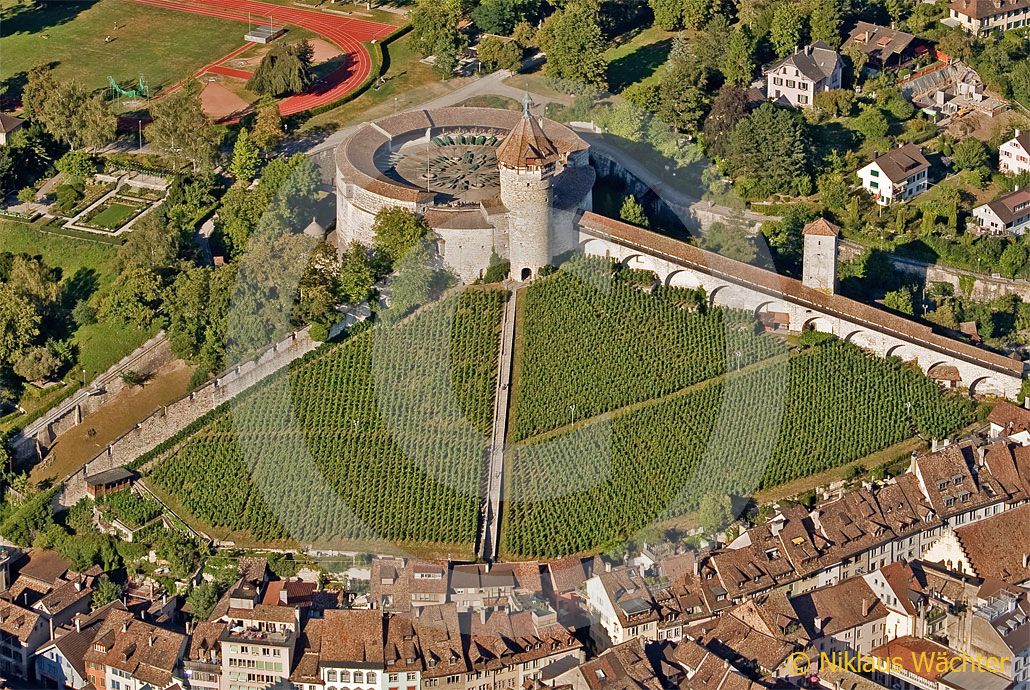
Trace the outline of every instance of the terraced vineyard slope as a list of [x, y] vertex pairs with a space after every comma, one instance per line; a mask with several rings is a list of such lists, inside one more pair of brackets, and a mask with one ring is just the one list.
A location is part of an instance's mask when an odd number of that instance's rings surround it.
[[520, 308], [519, 338], [522, 347], [516, 361], [514, 409], [511, 432], [513, 440], [522, 440], [565, 424], [661, 396], [724, 373], [730, 367], [746, 366], [784, 351], [781, 341], [757, 334], [752, 314], [719, 309], [708, 311], [685, 308], [682, 303], [705, 299], [682, 289], [651, 294], [633, 281], [648, 278], [623, 270], [614, 278], [612, 263], [603, 259], [582, 256], [566, 263], [558, 274], [527, 287]]
[[945, 393], [917, 370], [895, 359], [885, 361], [838, 340], [801, 353], [782, 357], [611, 416], [591, 424], [535, 439], [515, 447], [508, 455], [503, 551], [509, 555], [549, 557], [605, 547], [623, 541], [640, 528], [696, 510], [704, 494], [743, 495], [850, 462], [918, 434], [941, 438], [972, 421], [973, 407], [967, 399]]
[[383, 539], [413, 545], [456, 545], [459, 550], [470, 550], [476, 535], [479, 485], [491, 422], [504, 291], [472, 289], [424, 311], [391, 328], [375, 327], [299, 362], [286, 373], [263, 382], [221, 412], [200, 431], [191, 435], [153, 470], [151, 482], [192, 517], [221, 536], [259, 542], [278, 541], [325, 544]]

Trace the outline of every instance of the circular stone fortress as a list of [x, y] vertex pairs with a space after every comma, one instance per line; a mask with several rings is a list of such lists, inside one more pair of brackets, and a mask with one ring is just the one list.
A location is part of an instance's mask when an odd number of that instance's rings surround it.
[[568, 127], [530, 114], [527, 100], [521, 112], [479, 107], [454, 107], [408, 112], [365, 124], [336, 149], [337, 241], [342, 250], [354, 241], [371, 246], [375, 214], [385, 207], [401, 207], [422, 215], [437, 236], [437, 250], [446, 264], [467, 283], [480, 277], [494, 254], [510, 261], [512, 277], [524, 280], [535, 276], [540, 268], [577, 247], [576, 212], [590, 209], [595, 172], [589, 163], [588, 145]]

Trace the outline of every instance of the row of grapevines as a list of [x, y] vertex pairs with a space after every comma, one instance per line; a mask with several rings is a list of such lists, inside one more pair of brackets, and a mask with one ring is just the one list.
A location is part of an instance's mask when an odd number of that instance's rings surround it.
[[777, 339], [757, 334], [752, 314], [720, 309], [703, 312], [687, 311], [663, 294], [650, 294], [613, 278], [613, 265], [605, 259], [583, 257], [566, 264], [558, 274], [527, 288], [522, 309], [520, 371], [512, 424], [512, 437], [519, 441], [574, 421], [658, 397], [721, 374], [729, 367], [746, 366], [783, 350]]
[[214, 527], [245, 532], [258, 540], [291, 538], [302, 543], [320, 543], [343, 539], [413, 541], [467, 544], [474, 542], [477, 524], [479, 483], [492, 420], [501, 315], [507, 293], [499, 290], [468, 290], [393, 327], [377, 327], [347, 340], [244, 395], [154, 469], [153, 480], [196, 517]]
[[942, 437], [971, 422], [973, 411], [969, 400], [946, 393], [915, 369], [896, 360], [882, 360], [838, 340], [817, 349], [697, 387], [611, 420], [514, 449], [506, 467], [509, 474], [504, 531], [507, 552], [525, 556], [558, 556], [611, 544], [654, 522], [695, 510], [704, 494], [743, 495], [851, 462], [918, 433]]

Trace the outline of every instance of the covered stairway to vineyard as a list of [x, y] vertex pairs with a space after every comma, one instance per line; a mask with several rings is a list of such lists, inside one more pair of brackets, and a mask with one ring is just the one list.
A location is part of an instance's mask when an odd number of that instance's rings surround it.
[[580, 248], [586, 254], [612, 258], [630, 268], [653, 271], [664, 285], [671, 287], [704, 288], [711, 304], [753, 311], [758, 318], [763, 313], [774, 313], [787, 320], [790, 332], [812, 329], [829, 333], [881, 356], [894, 356], [917, 363], [924, 373], [953, 366], [960, 376], [960, 385], [968, 389], [971, 395], [994, 395], [1015, 398], [1019, 392], [1025, 371], [1024, 362], [947, 337], [923, 324], [848, 298], [807, 287], [802, 282], [755, 266], [730, 259], [663, 235], [590, 212], [582, 212], [578, 222]]

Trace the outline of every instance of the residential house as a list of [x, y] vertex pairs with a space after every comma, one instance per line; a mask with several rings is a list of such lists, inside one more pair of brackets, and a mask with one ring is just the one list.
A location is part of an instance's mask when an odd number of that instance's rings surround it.
[[919, 45], [914, 35], [891, 28], [860, 21], [855, 24], [841, 48], [842, 53], [847, 54], [852, 51], [858, 51], [866, 54], [870, 66], [880, 70], [900, 67], [914, 58], [926, 49]]
[[925, 191], [928, 187], [930, 163], [916, 144], [905, 144], [876, 157], [871, 163], [859, 170], [857, 174], [864, 189], [875, 197], [879, 204], [884, 205], [906, 201]]
[[975, 35], [980, 35], [994, 30], [1005, 31], [1030, 26], [1030, 0], [954, 0], [949, 5], [949, 16], [945, 23], [960, 27], [966, 31]]
[[509, 596], [517, 591], [529, 593], [539, 593], [543, 591], [541, 565], [536, 562], [498, 564], [466, 564], [453, 566], [450, 575], [449, 597], [457, 606], [459, 612], [489, 608], [506, 607]]
[[659, 676], [658, 666], [665, 669], [672, 660], [669, 646], [658, 652], [665, 664], [656, 664], [653, 658], [656, 654], [654, 647], [640, 638], [634, 638], [606, 650], [594, 658], [558, 674], [553, 680], [553, 687], [568, 687], [572, 690], [661, 690], [675, 686], [671, 679]]
[[843, 66], [843, 61], [838, 53], [823, 42], [819, 41], [803, 48], [770, 67], [766, 75], [767, 87], [767, 97], [778, 104], [794, 107], [809, 108], [813, 106], [815, 95], [824, 91], [840, 88]]
[[990, 438], [995, 439], [1004, 438], [1008, 440], [1025, 446], [1030, 445], [1030, 410], [1007, 401], [1003, 401], [995, 405], [988, 416]]
[[969, 616], [968, 633], [957, 640], [956, 648], [969, 656], [989, 657], [1006, 660], [998, 673], [1013, 683], [1013, 690], [1026, 690], [1030, 685], [1030, 595], [1025, 590], [1000, 583], [990, 582], [982, 586]]
[[949, 569], [983, 578], [989, 578], [1016, 585], [1030, 581], [1030, 530], [1026, 529], [1030, 521], [1030, 504], [1026, 504], [971, 524], [946, 530], [927, 550], [923, 557], [925, 561], [941, 563]]
[[478, 612], [459, 614], [468, 640], [467, 651], [469, 670], [466, 690], [516, 690], [540, 678], [543, 669], [552, 665], [569, 665], [582, 663], [584, 659], [582, 645], [570, 631], [559, 624], [553, 610], [542, 615], [536, 611], [526, 610], [513, 613], [482, 609]]
[[320, 677], [327, 690], [339, 690], [342, 686], [352, 690], [378, 690], [385, 687], [383, 675], [385, 671], [384, 650], [384, 613], [379, 609], [359, 610], [341, 610], [327, 611], [323, 620], [319, 658]]
[[407, 612], [417, 607], [447, 603], [449, 570], [446, 565], [420, 561], [408, 558], [378, 557], [373, 560], [371, 568], [369, 600], [372, 606], [388, 611]]
[[50, 639], [49, 623], [43, 615], [38, 612], [7, 601], [0, 600], [0, 675], [6, 677], [15, 676], [26, 679], [31, 679], [31, 674], [34, 668], [31, 658], [38, 648]]
[[193, 690], [222, 690], [222, 675], [221, 640], [227, 631], [226, 623], [221, 621], [203, 621], [196, 624], [190, 632], [190, 642], [182, 663], [184, 676]]
[[[869, 657], [875, 664], [875, 670], [868, 675], [883, 687], [897, 688], [897, 690], [1007, 690], [1009, 683], [1001, 676], [985, 668], [975, 669], [968, 663], [964, 666], [959, 655], [947, 647], [930, 640], [911, 637], [901, 637], [890, 641], [870, 651]], [[934, 660], [929, 665], [926, 660]]]
[[1023, 235], [1030, 226], [1030, 188], [1023, 188], [1004, 195], [986, 204], [976, 207], [972, 213], [978, 227], [982, 233], [997, 235]]
[[223, 618], [227, 629], [219, 636], [219, 645], [222, 661], [222, 690], [260, 690], [286, 681], [289, 677], [293, 662], [293, 655], [300, 628], [300, 610], [296, 608], [255, 604], [250, 608], [229, 608]]
[[0, 112], [0, 145], [5, 146], [10, 143], [11, 135], [23, 128], [25, 123], [23, 119]]
[[1006, 510], [1008, 498], [1000, 484], [984, 465], [983, 460], [986, 450], [969, 442], [947, 445], [937, 452], [917, 456], [911, 461], [910, 471], [918, 481], [922, 492], [927, 498], [935, 513], [948, 525], [959, 526], [980, 520]]
[[792, 604], [784, 592], [777, 590], [748, 600], [725, 612], [716, 619], [689, 626], [686, 636], [719, 657], [739, 667], [752, 669], [764, 676], [786, 677], [791, 673], [786, 663], [791, 655], [806, 648], [811, 642]]
[[640, 568], [625, 566], [611, 569], [595, 575], [586, 582], [586, 608], [592, 620], [591, 629], [592, 634], [600, 645], [616, 645], [636, 637], [652, 640], [680, 639], [685, 620], [676, 597], [669, 588], [669, 582], [659, 579], [648, 582]]
[[295, 652], [295, 661], [290, 676], [290, 685], [297, 690], [325, 690], [319, 666], [319, 662], [321, 650], [322, 630], [325, 623], [324, 619], [316, 618], [309, 618], [304, 625], [299, 636]]
[[790, 602], [809, 638], [820, 653], [859, 653], [866, 654], [883, 643], [888, 612], [863, 577], [856, 577], [831, 586], [820, 588], [791, 598]]
[[89, 649], [83, 654], [88, 681], [97, 690], [164, 690], [176, 684], [182, 685], [183, 679], [178, 675], [181, 661], [187, 646], [187, 636], [136, 619], [127, 611], [112, 611], [99, 627]]
[[117, 600], [107, 604], [90, 614], [77, 614], [70, 626], [55, 628], [52, 640], [39, 648], [35, 656], [35, 677], [40, 683], [49, 687], [65, 687], [80, 690], [89, 683], [85, 667], [84, 655], [89, 649], [99, 629], [108, 616], [114, 611], [126, 611], [125, 606]]
[[1030, 132], [1016, 129], [1013, 138], [1002, 144], [999, 148], [999, 161], [998, 166], [1000, 171], [1007, 174], [1017, 175], [1026, 172], [1030, 172]]

